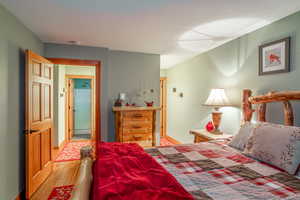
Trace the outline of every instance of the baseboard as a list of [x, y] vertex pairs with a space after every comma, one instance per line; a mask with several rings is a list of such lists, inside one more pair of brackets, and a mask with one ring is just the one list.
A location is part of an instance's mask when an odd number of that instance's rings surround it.
[[26, 199], [25, 196], [25, 191], [20, 192], [16, 197], [15, 200], [25, 200]]
[[61, 143], [58, 147], [54, 147], [52, 153], [53, 151], [53, 158], [56, 158], [58, 155], [62, 150], [67, 143], [67, 140], [65, 140], [62, 142]]
[[169, 136], [165, 136], [166, 139], [175, 144], [180, 144], [182, 143]]
[[65, 141], [62, 141], [58, 148], [59, 150], [59, 152], [63, 149], [67, 142], [67, 140], [63, 140]]
[[21, 200], [21, 192], [20, 195], [19, 193], [15, 199], [16, 200]]
[[71, 140], [71, 142], [81, 142], [94, 141], [91, 139], [77, 139], [75, 140]]

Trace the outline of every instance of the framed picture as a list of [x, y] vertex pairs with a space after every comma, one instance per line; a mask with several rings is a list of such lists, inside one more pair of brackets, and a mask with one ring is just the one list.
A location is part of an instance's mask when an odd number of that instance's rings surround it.
[[279, 40], [259, 46], [259, 75], [262, 75], [280, 73], [289, 72], [290, 70], [290, 42], [291, 38], [290, 37]]

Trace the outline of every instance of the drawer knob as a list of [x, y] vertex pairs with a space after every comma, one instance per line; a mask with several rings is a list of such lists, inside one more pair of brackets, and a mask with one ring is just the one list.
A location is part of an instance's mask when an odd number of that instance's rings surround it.
[[133, 125], [132, 128], [137, 129], [143, 128], [141, 126], [137, 126]]

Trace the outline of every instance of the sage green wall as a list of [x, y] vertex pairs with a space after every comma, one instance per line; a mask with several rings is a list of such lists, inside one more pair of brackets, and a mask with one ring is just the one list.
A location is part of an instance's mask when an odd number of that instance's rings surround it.
[[[108, 72], [109, 79], [108, 86], [109, 84], [108, 92], [109, 100], [108, 123], [109, 131], [110, 131], [108, 140], [113, 142], [115, 138], [114, 125], [114, 118], [113, 114], [112, 109], [113, 104], [117, 97], [120, 92], [125, 93], [130, 97], [135, 96], [136, 93], [143, 91], [148, 91], [153, 88], [155, 93], [151, 94], [151, 99], [153, 99], [156, 106], [159, 106], [159, 99], [160, 77], [160, 56], [155, 54], [150, 54], [130, 52], [120, 51], [110, 51], [109, 56], [109, 74]], [[159, 127], [159, 115], [157, 115], [157, 127]], [[159, 139], [159, 128], [155, 130]]]
[[[211, 88], [225, 88], [230, 101], [236, 105], [240, 105], [241, 101], [241, 91], [245, 88], [249, 88], [253, 90], [255, 94], [260, 94], [272, 90], [300, 90], [300, 84], [300, 45], [300, 12], [299, 12], [256, 31], [191, 59], [170, 69], [167, 71], [168, 81], [168, 134], [178, 140], [184, 142], [192, 142], [192, 136], [188, 134], [189, 130], [195, 128], [202, 128], [209, 120], [211, 109], [202, 106], [208, 95]], [[261, 44], [283, 38], [288, 36], [292, 36], [291, 45], [291, 72], [281, 74], [262, 76], [258, 76], [258, 46]], [[235, 134], [239, 128], [241, 116], [241, 110], [237, 107], [231, 107], [227, 108], [223, 108], [223, 114], [222, 129], [228, 133]], [[283, 118], [282, 106], [277, 104], [272, 104], [268, 109], [267, 119], [276, 123], [281, 123]], [[300, 107], [299, 103], [294, 103], [296, 114], [297, 125], [300, 125]], [[172, 87], [176, 87], [178, 92], [184, 92], [184, 98], [179, 98], [177, 93], [170, 92]]]
[[24, 100], [24, 72], [25, 58], [24, 49], [30, 49], [42, 55], [43, 53], [43, 44], [38, 38], [3, 7], [0, 4], [0, 22], [1, 26], [0, 33], [0, 164], [0, 199], [14, 199], [17, 195], [24, 187], [24, 163], [25, 147], [23, 131], [24, 127]]
[[133, 88], [137, 88], [140, 82], [147, 83], [151, 87], [157, 91], [159, 88], [160, 64], [160, 57], [159, 55], [119, 51], [113, 51], [106, 48], [81, 46], [46, 43], [45, 46], [45, 57], [54, 58], [70, 58], [74, 59], [97, 60], [101, 60], [101, 139], [104, 141], [114, 141], [114, 130], [112, 114], [112, 103], [119, 92], [127, 92]]

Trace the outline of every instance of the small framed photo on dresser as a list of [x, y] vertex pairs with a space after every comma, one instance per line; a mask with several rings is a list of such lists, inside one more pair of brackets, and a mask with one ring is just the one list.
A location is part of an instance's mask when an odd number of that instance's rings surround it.
[[291, 39], [292, 38], [289, 37], [279, 40], [259, 46], [259, 76], [263, 75], [288, 72], [290, 71], [290, 41]]

